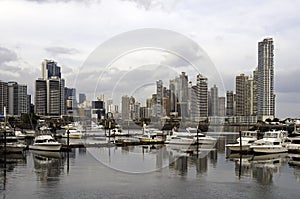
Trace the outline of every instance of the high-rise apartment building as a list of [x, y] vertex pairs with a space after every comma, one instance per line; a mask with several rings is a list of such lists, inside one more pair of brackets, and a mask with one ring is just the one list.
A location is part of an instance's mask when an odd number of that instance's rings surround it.
[[158, 80], [156, 83], [156, 95], [157, 93], [156, 98], [156, 117], [162, 117], [163, 115], [163, 95], [164, 97], [163, 92], [163, 84], [162, 80]]
[[263, 120], [267, 118], [273, 118], [275, 114], [275, 106], [274, 83], [274, 55], [273, 51], [274, 51], [273, 39], [271, 38], [267, 38], [262, 41], [258, 43], [258, 73], [257, 80], [258, 86], [257, 84], [258, 96], [258, 107], [257, 105], [258, 112], [258, 116]]
[[79, 93], [79, 104], [82, 104], [85, 100], [86, 102], [86, 95], [83, 93]]
[[122, 105], [121, 110], [122, 110], [121, 114], [122, 120], [129, 120], [130, 116], [130, 98], [126, 95], [124, 96], [122, 96], [122, 100], [121, 103]]
[[44, 80], [50, 79], [52, 77], [56, 77], [60, 79], [61, 77], [61, 68], [56, 64], [58, 63], [52, 60], [47, 60], [45, 59], [42, 63], [42, 76]]
[[10, 115], [19, 115], [27, 113], [29, 113], [30, 109], [30, 98], [27, 93], [27, 85], [23, 85], [19, 84], [16, 82], [8, 82], [8, 104], [7, 113]]
[[245, 74], [241, 74], [237, 76], [236, 77], [236, 95], [235, 99], [236, 105], [235, 111], [236, 109], [236, 115], [239, 116], [243, 116], [247, 115], [247, 100], [248, 96], [247, 87], [248, 76], [244, 75]]
[[61, 77], [60, 67], [58, 66], [56, 62], [49, 60], [44, 60], [42, 63], [42, 75], [43, 77], [36, 80], [35, 85], [35, 110], [36, 114], [41, 115], [51, 115], [55, 116], [62, 115], [66, 113], [66, 106], [65, 85], [65, 81]]
[[253, 72], [253, 115], [257, 115], [258, 111], [258, 87], [257, 89], [258, 85], [258, 68], [256, 68]]
[[218, 104], [219, 106], [218, 98], [219, 100], [218, 92], [218, 88], [215, 84], [211, 89], [211, 94], [210, 92], [211, 96], [211, 116], [218, 116]]
[[7, 110], [8, 102], [8, 83], [6, 82], [4, 82], [0, 80], [0, 114], [4, 114], [4, 108], [5, 106]]
[[226, 115], [229, 116], [233, 116], [234, 114], [234, 96], [233, 91], [227, 91], [226, 94]]
[[46, 115], [47, 111], [47, 81], [42, 79], [39, 79], [35, 81], [35, 113], [38, 115]]
[[180, 106], [180, 116], [183, 118], [187, 118], [189, 116], [188, 107], [188, 97], [189, 99], [188, 92], [188, 77], [185, 72], [183, 72], [179, 75], [178, 82], [179, 80], [178, 85], [179, 85], [178, 90], [178, 94], [179, 98], [178, 103]]
[[226, 111], [225, 110], [225, 97], [219, 97], [218, 100], [218, 116], [222, 116], [221, 117], [225, 116]]
[[201, 74], [198, 74], [197, 77], [197, 82], [196, 84], [197, 88], [196, 92], [197, 100], [197, 106], [199, 109], [199, 117], [208, 117], [208, 79]]

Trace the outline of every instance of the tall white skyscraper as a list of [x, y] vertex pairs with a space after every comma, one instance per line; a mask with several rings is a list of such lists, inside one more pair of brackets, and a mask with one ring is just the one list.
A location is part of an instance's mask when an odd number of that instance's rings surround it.
[[260, 119], [265, 120], [267, 118], [273, 118], [275, 114], [275, 106], [274, 83], [274, 55], [273, 51], [274, 51], [273, 39], [271, 38], [267, 38], [262, 41], [258, 43], [258, 74], [257, 78], [258, 104], [257, 108], [258, 110], [258, 115]]

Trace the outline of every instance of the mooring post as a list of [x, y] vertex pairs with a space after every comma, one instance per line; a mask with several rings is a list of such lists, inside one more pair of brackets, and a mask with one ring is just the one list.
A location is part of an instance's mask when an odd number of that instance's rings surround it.
[[69, 133], [69, 129], [68, 127], [67, 134], [67, 144], [68, 152], [70, 148], [69, 143], [69, 137], [70, 131]]
[[240, 146], [240, 158], [239, 173], [239, 179], [241, 176], [242, 162], [242, 135], [240, 130], [239, 132], [240, 140], [239, 138]]
[[240, 140], [239, 138], [240, 146], [240, 153], [242, 153], [242, 136], [241, 131], [239, 131], [239, 134], [240, 138], [239, 136]]

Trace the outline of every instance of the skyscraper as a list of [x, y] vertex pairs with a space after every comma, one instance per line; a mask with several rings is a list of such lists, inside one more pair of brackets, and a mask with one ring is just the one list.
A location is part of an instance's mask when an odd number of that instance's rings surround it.
[[10, 115], [20, 115], [25, 113], [29, 113], [30, 109], [30, 105], [29, 98], [27, 92], [27, 87], [28, 86], [19, 84], [16, 82], [8, 82], [8, 104], [7, 113]]
[[199, 109], [199, 116], [202, 117], [208, 117], [208, 79], [201, 74], [198, 74], [197, 77], [197, 85], [196, 83], [197, 89], [196, 93], [197, 99], [197, 106]]
[[237, 76], [236, 77], [236, 95], [235, 99], [236, 103], [236, 108], [235, 108], [237, 117], [238, 116], [244, 116], [248, 114], [246, 112], [247, 108], [247, 90], [247, 86], [248, 76], [244, 75], [245, 74], [241, 74]]
[[226, 115], [229, 116], [233, 116], [234, 114], [234, 96], [233, 91], [227, 91], [226, 94]]
[[4, 114], [4, 107], [6, 107], [7, 109], [8, 103], [8, 83], [6, 82], [2, 82], [0, 79], [0, 114]]
[[225, 108], [225, 97], [219, 97], [218, 100], [218, 115], [222, 117], [225, 116], [225, 111], [226, 113]]
[[189, 116], [188, 109], [188, 77], [185, 72], [182, 72], [179, 76], [179, 91], [178, 89], [179, 95], [180, 112], [181, 114], [179, 115], [183, 118], [187, 118]]
[[66, 110], [65, 89], [65, 81], [61, 77], [60, 67], [58, 66], [56, 62], [48, 60], [44, 60], [42, 63], [42, 75], [43, 77], [36, 80], [35, 85], [35, 110], [36, 114], [41, 115], [61, 115], [65, 114]]
[[218, 104], [219, 106], [218, 99], [219, 99], [218, 94], [218, 88], [215, 84], [211, 89], [211, 116], [218, 116]]
[[163, 103], [163, 84], [162, 80], [158, 80], [156, 83], [156, 92], [157, 96], [156, 111], [157, 117], [162, 117], [163, 115], [163, 105], [162, 107]]
[[121, 100], [122, 105], [121, 110], [122, 108], [122, 120], [129, 120], [130, 114], [130, 98], [126, 95], [124, 96], [122, 96], [122, 102]]
[[40, 79], [39, 79], [35, 81], [35, 113], [38, 115], [46, 115], [47, 111], [47, 84], [46, 80]]
[[45, 59], [42, 63], [42, 75], [44, 76], [42, 76], [44, 80], [49, 79], [52, 77], [62, 78], [61, 77], [61, 70], [59, 66], [56, 64], [58, 63], [52, 60], [49, 60]]
[[273, 39], [271, 38], [267, 38], [262, 41], [258, 43], [258, 73], [257, 80], [258, 86], [257, 84], [258, 98], [258, 115], [263, 121], [267, 118], [273, 118], [275, 114], [275, 106], [274, 83], [274, 55], [273, 51], [274, 51]]

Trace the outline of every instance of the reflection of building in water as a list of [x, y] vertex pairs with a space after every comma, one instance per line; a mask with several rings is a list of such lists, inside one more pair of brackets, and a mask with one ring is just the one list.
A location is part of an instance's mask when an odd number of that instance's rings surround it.
[[218, 140], [216, 144], [216, 149], [220, 152], [225, 152], [226, 138], [226, 136], [220, 136], [219, 135]]
[[87, 148], [86, 150], [85, 146], [84, 148], [78, 148], [78, 154], [81, 155], [86, 155]]
[[217, 150], [211, 150], [208, 155], [209, 155], [210, 159], [210, 161], [215, 167], [217, 163], [217, 159], [218, 155], [217, 157], [218, 153]]
[[179, 171], [179, 175], [185, 175], [183, 176], [187, 175], [188, 167], [188, 157], [184, 156], [180, 157], [178, 157], [174, 162], [174, 169], [177, 171]]
[[287, 153], [280, 153], [276, 154], [272, 154], [249, 157], [251, 156], [242, 156], [241, 162], [237, 155], [235, 158], [230, 159], [236, 161], [235, 166], [236, 166], [235, 170], [236, 175], [241, 176], [246, 176], [254, 178], [259, 182], [262, 184], [271, 184], [273, 181], [273, 175], [274, 173], [278, 173], [280, 172], [280, 168], [287, 160]]
[[208, 158], [209, 157], [205, 156], [201, 158], [197, 158], [195, 162], [196, 164], [196, 169], [197, 173], [198, 173], [202, 174], [207, 172], [208, 164]]
[[41, 153], [37, 151], [33, 153], [33, 157], [35, 173], [37, 174], [37, 176], [41, 182], [46, 183], [49, 181], [53, 181], [54, 177], [58, 177], [61, 173], [63, 169], [64, 161], [64, 160], [59, 152], [41, 152], [44, 154], [41, 154]]

